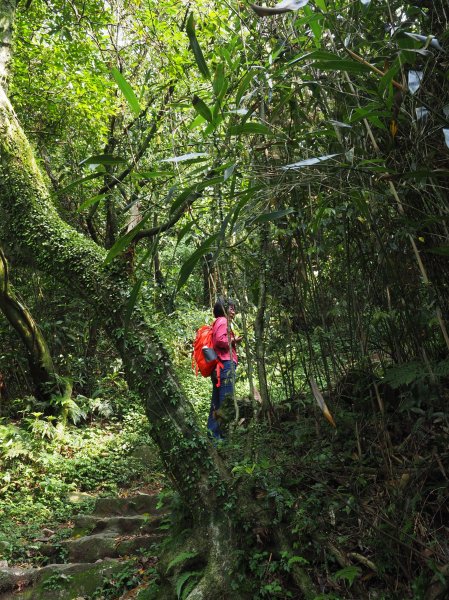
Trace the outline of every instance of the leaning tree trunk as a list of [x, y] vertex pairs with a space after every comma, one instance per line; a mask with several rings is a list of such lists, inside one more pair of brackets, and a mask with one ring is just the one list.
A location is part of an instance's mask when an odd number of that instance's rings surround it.
[[[132, 286], [118, 259], [111, 267], [104, 267], [106, 251], [75, 230], [61, 219], [52, 203], [43, 174], [38, 167], [31, 147], [18, 121], [4, 88], [0, 88], [0, 238], [5, 246], [14, 245], [14, 254], [34, 263], [35, 267], [56, 277], [74, 293], [90, 302], [95, 309], [99, 322], [115, 344], [123, 361], [129, 387], [141, 397], [149, 420], [151, 435], [158, 447], [168, 475], [195, 518], [196, 525], [205, 529], [204, 537], [209, 547], [209, 564], [206, 571], [208, 580], [197, 598], [228, 597], [227, 574], [232, 568], [234, 537], [232, 521], [223, 509], [224, 499], [228, 502], [234, 497], [231, 478], [215, 450], [198, 428], [194, 411], [178, 384], [167, 353], [161, 344], [155, 331], [145, 319], [142, 310], [137, 306], [125, 337], [126, 312]], [[6, 1], [0, 8], [0, 43], [9, 29], [13, 18], [14, 4]], [[234, 518], [244, 511], [235, 505], [233, 512]]]
[[30, 312], [17, 298], [9, 281], [9, 273], [7, 261], [3, 251], [0, 246], [0, 309], [18, 334], [26, 349], [30, 371], [30, 375], [34, 385], [34, 390], [37, 400], [50, 401], [52, 396], [64, 393], [58, 383], [57, 375], [48, 345], [40, 329], [34, 320]]

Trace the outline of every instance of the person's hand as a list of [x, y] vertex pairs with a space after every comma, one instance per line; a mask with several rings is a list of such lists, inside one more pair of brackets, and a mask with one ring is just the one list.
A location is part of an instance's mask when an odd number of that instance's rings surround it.
[[241, 343], [243, 339], [243, 336], [236, 336], [234, 339], [234, 341], [236, 345]]

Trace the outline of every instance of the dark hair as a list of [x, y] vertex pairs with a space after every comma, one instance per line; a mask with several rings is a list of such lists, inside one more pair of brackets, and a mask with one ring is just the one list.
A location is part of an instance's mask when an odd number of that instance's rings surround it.
[[213, 308], [213, 313], [215, 318], [222, 317], [220, 316], [225, 316], [231, 306], [235, 308], [235, 302], [230, 298], [226, 298], [220, 296], [215, 304]]

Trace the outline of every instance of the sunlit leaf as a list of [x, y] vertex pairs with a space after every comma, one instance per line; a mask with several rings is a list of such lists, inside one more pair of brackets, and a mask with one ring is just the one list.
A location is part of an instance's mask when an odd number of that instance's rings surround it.
[[423, 107], [416, 107], [415, 110], [416, 118], [418, 121], [422, 119], [426, 119], [430, 114], [430, 112], [427, 108]]
[[328, 160], [340, 155], [338, 154], [330, 154], [328, 155], [324, 155], [320, 157], [305, 159], [296, 163], [289, 164], [282, 167], [281, 168], [285, 170], [297, 169], [308, 166], [312, 166]]
[[187, 21], [186, 27], [186, 31], [189, 38], [190, 43], [190, 47], [193, 53], [200, 72], [206, 79], [210, 79], [210, 73], [207, 64], [205, 60], [200, 46], [197, 39], [195, 29], [195, 23], [193, 13], [191, 13]]
[[449, 149], [449, 128], [443, 128], [443, 132], [446, 145]]
[[422, 82], [423, 76], [423, 72], [421, 71], [410, 70], [408, 73], [408, 88], [411, 94], [415, 94], [416, 92], [419, 88]]
[[234, 172], [236, 165], [234, 164], [225, 169], [223, 178], [225, 182], [226, 181], [231, 177]]
[[283, 0], [271, 8], [253, 4], [249, 4], [256, 14], [261, 17], [271, 16], [288, 12], [292, 11], [296, 11], [308, 4], [309, 0]]
[[429, 45], [434, 48], [442, 52], [442, 48], [437, 38], [432, 35], [427, 36], [419, 34], [408, 32], [404, 32], [407, 36], [417, 41], [423, 42], [427, 42], [430, 39]]
[[209, 156], [207, 153], [201, 152], [192, 152], [194, 153], [190, 153], [178, 156], [172, 157], [166, 159], [162, 159], [160, 162], [176, 163], [183, 162], [200, 158], [205, 158], [205, 159]]
[[125, 79], [118, 69], [114, 67], [111, 72], [119, 87], [127, 101], [133, 113], [137, 116], [141, 113], [141, 108], [138, 100], [131, 86]]
[[336, 120], [330, 119], [329, 122], [330, 123], [335, 126], [341, 128], [352, 128], [352, 126], [343, 122], [338, 121]]

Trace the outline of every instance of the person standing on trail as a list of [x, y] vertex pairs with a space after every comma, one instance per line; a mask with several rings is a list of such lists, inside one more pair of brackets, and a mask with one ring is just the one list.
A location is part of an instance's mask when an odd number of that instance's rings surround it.
[[231, 299], [219, 298], [213, 308], [213, 312], [215, 319], [212, 328], [212, 334], [213, 348], [220, 362], [219, 371], [219, 378], [214, 370], [211, 377], [213, 386], [210, 411], [207, 424], [207, 428], [211, 436], [217, 440], [222, 439], [222, 435], [219, 423], [216, 418], [216, 413], [222, 405], [226, 397], [232, 397], [234, 393], [235, 373], [238, 362], [236, 347], [242, 340], [242, 336], [235, 336], [231, 328], [231, 323], [235, 315], [235, 304]]

